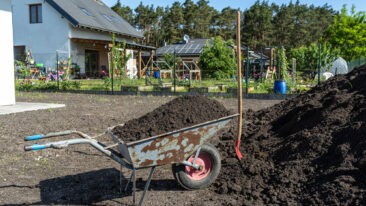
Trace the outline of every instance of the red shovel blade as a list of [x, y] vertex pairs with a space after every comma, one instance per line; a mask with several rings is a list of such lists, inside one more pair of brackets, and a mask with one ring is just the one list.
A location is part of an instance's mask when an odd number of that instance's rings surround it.
[[236, 140], [235, 143], [236, 153], [239, 159], [240, 160], [241, 160], [243, 156], [242, 155], [240, 152], [239, 148], [240, 144], [240, 140]]

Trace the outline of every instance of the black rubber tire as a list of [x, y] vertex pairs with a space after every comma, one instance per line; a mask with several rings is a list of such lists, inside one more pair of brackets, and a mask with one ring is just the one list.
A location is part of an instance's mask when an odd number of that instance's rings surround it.
[[202, 146], [199, 154], [204, 153], [210, 158], [211, 162], [211, 170], [209, 174], [204, 179], [200, 180], [193, 180], [186, 175], [185, 168], [187, 166], [180, 164], [173, 164], [172, 166], [172, 170], [174, 177], [179, 184], [184, 188], [188, 190], [193, 190], [205, 188], [209, 187], [216, 179], [220, 172], [221, 166], [221, 161], [220, 154], [213, 144], [207, 143], [203, 145]]

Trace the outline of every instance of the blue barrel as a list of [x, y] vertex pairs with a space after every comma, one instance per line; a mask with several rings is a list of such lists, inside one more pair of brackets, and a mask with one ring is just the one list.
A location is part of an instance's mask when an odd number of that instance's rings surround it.
[[156, 79], [160, 78], [160, 71], [154, 71], [154, 76]]
[[275, 93], [286, 94], [287, 92], [287, 86], [286, 81], [282, 80], [276, 80], [274, 84], [274, 91]]

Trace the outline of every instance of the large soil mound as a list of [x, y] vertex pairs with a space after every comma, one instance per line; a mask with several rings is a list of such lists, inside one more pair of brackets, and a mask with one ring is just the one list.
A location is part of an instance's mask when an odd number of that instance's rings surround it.
[[218, 179], [212, 188], [218, 193], [233, 196], [229, 204], [233, 204], [232, 199], [237, 200], [235, 204], [239, 205], [268, 204], [305, 205], [366, 205], [366, 65], [345, 75], [338, 75], [312, 89], [304, 94], [271, 107], [257, 112], [249, 111], [244, 113], [245, 123], [240, 150], [244, 157], [240, 162], [235, 157], [235, 152], [232, 138], [236, 135], [235, 124], [233, 120], [232, 127], [221, 135], [222, 139], [232, 139], [220, 142], [218, 147], [221, 151], [223, 156], [223, 168]]
[[114, 128], [112, 132], [117, 135], [126, 142], [134, 141], [150, 137], [179, 129], [223, 117], [229, 115], [230, 113], [223, 105], [215, 100], [200, 96], [194, 96], [188, 97], [178, 97], [147, 114], [137, 119], [134, 119], [126, 122], [124, 126], [118, 126]]

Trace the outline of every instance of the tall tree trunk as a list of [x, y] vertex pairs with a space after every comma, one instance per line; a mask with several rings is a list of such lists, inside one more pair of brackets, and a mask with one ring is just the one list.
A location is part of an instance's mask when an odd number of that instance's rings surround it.
[[150, 34], [151, 28], [151, 24], [149, 24], [148, 27], [147, 42], [148, 45], [150, 42]]

